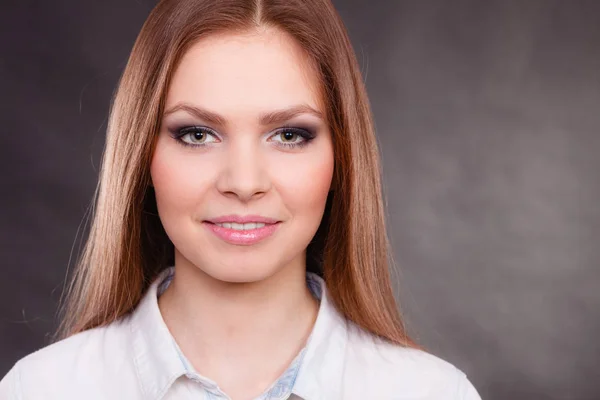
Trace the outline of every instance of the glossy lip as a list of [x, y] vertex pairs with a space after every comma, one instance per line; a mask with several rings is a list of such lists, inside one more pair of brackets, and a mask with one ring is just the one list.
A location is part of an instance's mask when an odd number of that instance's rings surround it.
[[271, 218], [265, 217], [258, 215], [250, 215], [242, 216], [235, 214], [226, 215], [206, 220], [208, 222], [215, 224], [215, 223], [234, 222], [239, 224], [256, 222], [261, 223], [270, 224], [274, 224], [281, 221]]
[[[209, 221], [205, 221], [201, 224], [208, 229], [218, 237], [228, 243], [235, 245], [253, 245], [271, 236], [279, 227], [280, 223], [267, 223], [264, 227], [248, 230], [238, 230], [222, 227]], [[262, 222], [255, 219], [251, 219], [244, 222], [244, 223], [251, 222]], [[227, 218], [224, 222], [229, 222], [232, 220]]]

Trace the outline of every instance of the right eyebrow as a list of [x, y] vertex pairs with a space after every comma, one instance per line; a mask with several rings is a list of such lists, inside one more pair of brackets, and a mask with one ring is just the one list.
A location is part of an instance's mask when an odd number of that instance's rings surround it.
[[164, 112], [163, 116], [169, 115], [178, 111], [184, 111], [198, 118], [211, 124], [223, 126], [226, 124], [226, 120], [220, 115], [204, 109], [202, 109], [186, 103], [179, 103], [168, 110]]

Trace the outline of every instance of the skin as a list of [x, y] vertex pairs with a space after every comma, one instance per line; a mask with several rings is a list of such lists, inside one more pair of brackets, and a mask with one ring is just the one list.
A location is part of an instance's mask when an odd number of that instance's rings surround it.
[[[299, 45], [288, 35], [273, 28], [261, 28], [251, 32], [214, 35], [201, 39], [190, 48], [177, 68], [168, 91], [161, 127], [151, 165], [151, 177], [155, 190], [160, 219], [175, 247], [175, 279], [159, 300], [159, 307], [167, 326], [183, 352], [199, 373], [213, 380], [233, 399], [249, 399], [260, 394], [275, 381], [304, 346], [316, 319], [318, 304], [305, 285], [306, 248], [320, 224], [331, 185], [334, 165], [332, 138], [325, 118], [305, 111], [284, 121], [261, 124], [260, 115], [300, 105], [307, 106], [324, 116], [325, 111], [316, 74]], [[207, 229], [205, 220], [229, 214], [261, 215], [282, 221], [273, 236], [253, 245], [235, 245], [224, 241]], [[217, 136], [206, 135], [196, 142], [191, 134], [181, 139], [191, 143], [204, 143], [205, 147], [186, 147], [177, 142], [173, 134], [185, 126], [208, 126]], [[276, 131], [284, 125], [310, 127], [315, 136], [305, 147], [284, 148], [281, 143], [302, 142], [303, 138], [296, 135], [291, 139]], [[210, 121], [183, 110], [169, 112], [182, 102], [220, 115], [223, 121]]]

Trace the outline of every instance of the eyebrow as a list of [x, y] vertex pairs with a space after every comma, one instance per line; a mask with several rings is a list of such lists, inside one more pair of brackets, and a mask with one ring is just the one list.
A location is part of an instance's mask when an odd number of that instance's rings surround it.
[[[323, 115], [321, 112], [306, 104], [299, 104], [288, 108], [265, 113], [261, 114], [259, 117], [260, 124], [264, 126], [282, 123], [298, 115], [305, 114], [311, 114], [323, 120]], [[188, 103], [179, 103], [164, 112], [163, 117], [179, 111], [184, 111], [208, 123], [222, 126], [226, 125], [227, 121], [224, 117], [218, 114]]]

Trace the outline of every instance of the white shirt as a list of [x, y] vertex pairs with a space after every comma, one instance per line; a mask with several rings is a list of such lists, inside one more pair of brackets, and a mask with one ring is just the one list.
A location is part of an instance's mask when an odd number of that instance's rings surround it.
[[[125, 399], [129, 400], [214, 399], [228, 398], [214, 381], [195, 372], [176, 344], [163, 320], [158, 307], [158, 296], [173, 273], [172, 267], [161, 273], [151, 286], [133, 313], [107, 326], [84, 331], [34, 352], [17, 362], [0, 383], [0, 400], [70, 399]], [[409, 400], [480, 400], [479, 396], [463, 372], [444, 360], [420, 350], [405, 348], [386, 343], [361, 329], [341, 316], [331, 302], [324, 280], [313, 273], [307, 273], [307, 283], [321, 285], [317, 289], [320, 300], [318, 315], [306, 347], [301, 351], [285, 373], [259, 399], [264, 400], [298, 399], [307, 400]]]

